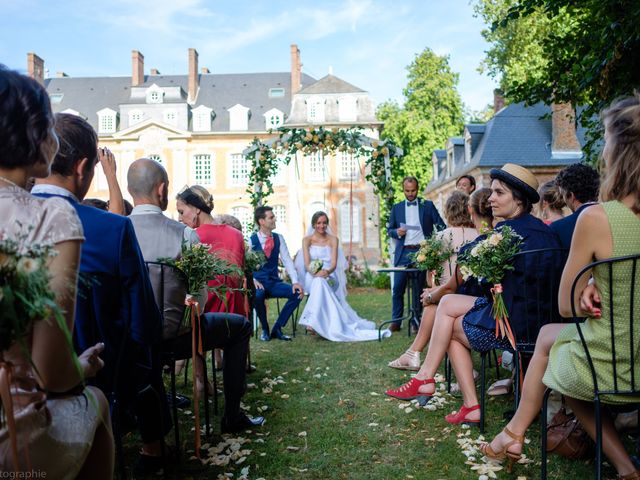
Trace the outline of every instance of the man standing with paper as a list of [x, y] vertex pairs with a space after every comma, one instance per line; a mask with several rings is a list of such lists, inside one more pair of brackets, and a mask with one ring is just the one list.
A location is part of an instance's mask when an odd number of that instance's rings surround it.
[[[420, 242], [432, 234], [434, 230], [444, 229], [445, 225], [432, 201], [417, 199], [419, 186], [418, 179], [412, 176], [408, 176], [403, 179], [403, 190], [406, 200], [395, 204], [392, 209], [387, 230], [390, 237], [394, 239], [395, 248], [394, 255], [394, 267], [408, 266], [411, 262], [410, 255], [419, 249]], [[395, 322], [390, 325], [390, 331], [400, 331], [404, 308], [404, 295], [407, 284], [407, 272], [395, 272], [392, 293], [392, 318]], [[421, 286], [425, 284], [426, 272], [420, 272], [418, 280]], [[419, 304], [420, 289], [416, 289], [414, 301]]]

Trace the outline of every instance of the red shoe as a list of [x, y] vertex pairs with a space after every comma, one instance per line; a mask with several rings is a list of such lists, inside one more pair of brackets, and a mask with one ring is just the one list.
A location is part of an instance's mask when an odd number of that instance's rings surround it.
[[472, 426], [479, 426], [480, 422], [479, 420], [475, 420], [471, 421], [466, 419], [466, 416], [471, 412], [476, 410], [480, 410], [480, 406], [481, 405], [477, 404], [473, 406], [468, 408], [466, 406], [462, 405], [460, 409], [457, 413], [447, 415], [445, 418], [446, 421], [451, 424], [464, 424]]
[[414, 377], [410, 381], [395, 389], [386, 390], [385, 394], [392, 397], [402, 400], [409, 400], [418, 399], [426, 403], [430, 399], [432, 395], [419, 392], [419, 386], [430, 384], [435, 384], [435, 380], [432, 378], [421, 380]]

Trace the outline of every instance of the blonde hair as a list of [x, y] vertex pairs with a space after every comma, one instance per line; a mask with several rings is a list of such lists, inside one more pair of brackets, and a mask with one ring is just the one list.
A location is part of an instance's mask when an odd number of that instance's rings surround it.
[[189, 186], [189, 190], [203, 201], [204, 204], [212, 211], [214, 207], [214, 201], [212, 196], [207, 189], [199, 185], [194, 185], [190, 187]]
[[632, 212], [640, 214], [640, 98], [637, 93], [632, 96], [615, 102], [612, 106], [602, 112], [602, 117], [606, 134], [606, 146], [602, 158], [604, 164], [603, 177], [600, 189], [600, 197], [602, 201], [620, 200], [630, 195], [635, 197]]
[[542, 209], [542, 202], [546, 202], [548, 204], [549, 208], [555, 211], [561, 211], [565, 205], [564, 200], [560, 194], [558, 187], [555, 180], [551, 180], [542, 184], [538, 190], [539, 195], [541, 200], [539, 204], [539, 208]]

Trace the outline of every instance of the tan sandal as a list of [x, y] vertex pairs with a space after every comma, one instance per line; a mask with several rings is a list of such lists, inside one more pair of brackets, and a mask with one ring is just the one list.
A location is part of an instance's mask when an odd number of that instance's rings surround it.
[[[418, 371], [421, 366], [420, 356], [420, 352], [416, 352], [408, 349], [398, 358], [388, 363], [388, 367], [403, 370]], [[406, 355], [410, 359], [408, 364], [401, 362], [401, 358]]]
[[484, 456], [493, 460], [501, 460], [508, 459], [507, 473], [512, 473], [513, 464], [521, 459], [522, 455], [521, 453], [517, 453], [509, 452], [508, 449], [512, 446], [517, 444], [524, 445], [524, 436], [515, 434], [506, 427], [502, 431], [509, 436], [512, 440], [505, 444], [501, 450], [495, 453], [488, 442], [481, 445], [481, 450]]

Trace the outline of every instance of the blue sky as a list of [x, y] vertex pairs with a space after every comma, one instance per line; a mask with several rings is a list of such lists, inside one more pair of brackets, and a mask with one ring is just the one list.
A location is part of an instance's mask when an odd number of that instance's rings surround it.
[[290, 71], [289, 44], [296, 43], [300, 48], [304, 72], [321, 79], [332, 68], [334, 74], [371, 93], [377, 103], [390, 98], [402, 101], [402, 90], [406, 83], [406, 66], [427, 46], [439, 54], [449, 54], [452, 69], [460, 74], [459, 90], [465, 104], [477, 111], [492, 101], [493, 80], [476, 72], [487, 46], [480, 34], [482, 22], [474, 17], [469, 0], [346, 0], [300, 1], [118, 0], [95, 2], [84, 0], [0, 0], [0, 62], [19, 70], [26, 69], [26, 53], [32, 51], [43, 57], [50, 76], [61, 70], [72, 76], [122, 76], [131, 74], [131, 49], [137, 49], [145, 55], [145, 73], [156, 67], [164, 74], [185, 74], [187, 70], [187, 49], [194, 46], [199, 52], [199, 65], [208, 67], [212, 73], [235, 73], [269, 71]]

